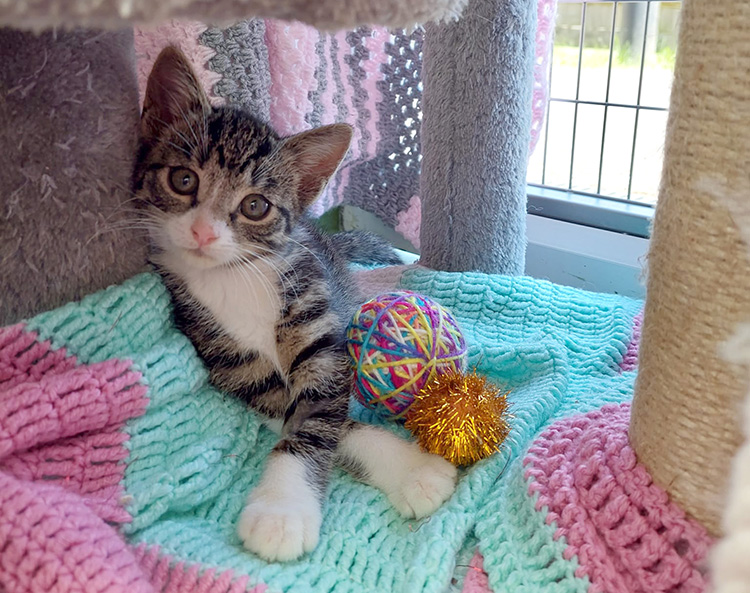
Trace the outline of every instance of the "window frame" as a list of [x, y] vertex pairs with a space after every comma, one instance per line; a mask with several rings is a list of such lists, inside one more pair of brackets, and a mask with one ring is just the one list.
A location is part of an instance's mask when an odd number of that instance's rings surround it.
[[641, 203], [606, 197], [601, 197], [568, 190], [562, 190], [531, 184], [527, 184], [527, 210], [528, 214], [642, 238], [649, 238], [655, 207]]

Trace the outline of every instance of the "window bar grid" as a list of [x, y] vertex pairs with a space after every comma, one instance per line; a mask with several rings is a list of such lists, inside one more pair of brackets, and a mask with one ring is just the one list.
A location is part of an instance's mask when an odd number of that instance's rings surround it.
[[[637, 105], [640, 106], [641, 102], [644, 70], [648, 35], [649, 22], [651, 3], [646, 3], [646, 10], [642, 48], [637, 99]], [[635, 116], [629, 175], [627, 199], [631, 201], [634, 164], [640, 109], [636, 109]]]
[[574, 166], [575, 147], [576, 141], [577, 123], [578, 109], [580, 94], [580, 86], [582, 66], [582, 58], [584, 43], [587, 4], [583, 1], [581, 15], [581, 25], [579, 37], [579, 49], [577, 69], [576, 96], [576, 100], [574, 108], [573, 130], [571, 146], [571, 158], [568, 190], [572, 190], [572, 186]]
[[664, 107], [649, 106], [643, 105], [624, 104], [612, 102], [591, 101], [587, 100], [581, 100], [558, 98], [549, 98], [550, 103], [551, 102], [576, 103], [585, 105], [606, 106], [625, 108], [640, 110], [659, 111], [668, 111], [668, 108]]
[[[580, 4], [580, 28], [578, 39], [575, 93], [575, 98], [552, 97], [552, 79], [554, 72], [555, 45], [551, 49], [548, 84], [549, 92], [547, 99], [544, 135], [541, 178], [539, 183], [530, 181], [528, 185], [554, 190], [567, 191], [624, 203], [634, 203], [633, 192], [633, 176], [641, 110], [668, 113], [668, 107], [641, 104], [643, 97], [646, 55], [649, 30], [651, 30], [651, 2], [662, 2], [666, 0], [633, 0], [633, 3], [646, 4], [640, 62], [638, 66], [638, 84], [637, 99], [631, 104], [610, 101], [614, 81], [613, 72], [615, 63], [614, 44], [616, 37], [616, 23], [624, 4], [629, 4], [632, 0], [557, 0], [561, 3]], [[612, 4], [611, 27], [609, 39], [609, 54], [607, 58], [606, 92], [604, 101], [581, 100], [583, 58], [586, 28], [589, 23], [591, 15], [587, 13], [587, 4]], [[606, 131], [612, 124], [609, 115], [609, 107], [635, 110], [627, 187], [627, 193], [623, 191], [620, 198], [614, 195], [602, 195], [603, 167], [606, 144]], [[587, 105], [600, 106], [604, 109], [596, 191], [574, 190], [573, 186], [576, 149], [580, 148], [577, 141], [579, 105]], [[548, 161], [553, 143], [550, 140], [551, 105], [554, 102], [574, 105], [568, 184], [548, 185], [547, 174], [552, 169]]]
[[601, 188], [603, 168], [603, 158], [604, 154], [608, 112], [610, 93], [610, 85], [611, 81], [615, 34], [616, 20], [618, 3], [616, 0], [613, 5], [613, 10], [611, 24], [611, 29], [609, 49], [608, 65], [606, 89], [602, 133], [600, 156], [597, 186], [597, 193], [601, 193]]
[[546, 110], [545, 133], [543, 154], [542, 173], [542, 177], [541, 181], [543, 185], [546, 180], [546, 170], [548, 149], [549, 129], [551, 102], [552, 80], [554, 57], [554, 44], [553, 42], [550, 51], [550, 58], [548, 78], [548, 85]]

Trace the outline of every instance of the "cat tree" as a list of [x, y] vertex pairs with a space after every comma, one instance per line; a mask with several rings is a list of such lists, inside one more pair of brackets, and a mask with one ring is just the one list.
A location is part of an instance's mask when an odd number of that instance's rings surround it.
[[750, 37], [750, 6], [728, 0], [686, 0], [684, 4], [667, 133], [662, 183], [654, 222], [648, 264], [649, 274], [640, 357], [640, 367], [633, 405], [630, 433], [634, 448], [656, 482], [667, 490], [671, 497], [715, 534], [719, 534], [731, 459], [741, 440], [741, 403], [747, 392], [747, 376], [743, 369], [721, 355], [722, 348], [742, 324], [750, 320], [750, 203], [748, 199], [750, 140]]
[[293, 0], [253, 0], [249, 1], [217, 0], [208, 3], [200, 0], [165, 0], [157, 2], [149, 0], [80, 0], [71, 3], [64, 0], [19, 0], [0, 6], [0, 24], [38, 30], [60, 26], [90, 27], [112, 29], [125, 28], [131, 25], [163, 22], [169, 19], [191, 19], [206, 22], [230, 23], [252, 17], [270, 18], [301, 21], [328, 30], [350, 28], [363, 24], [380, 24], [393, 27], [408, 27], [421, 23], [457, 18], [468, 0], [420, 0], [405, 2], [398, 0], [381, 0], [377, 2], [358, 0], [343, 3], [339, 0], [319, 0], [315, 2], [300, 2]]

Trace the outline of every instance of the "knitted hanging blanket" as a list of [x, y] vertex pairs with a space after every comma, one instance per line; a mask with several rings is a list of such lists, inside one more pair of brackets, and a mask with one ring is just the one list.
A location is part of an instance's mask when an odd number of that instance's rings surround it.
[[[235, 532], [235, 522], [276, 438], [238, 401], [215, 390], [190, 342], [172, 326], [169, 295], [156, 275], [146, 274], [0, 332], [0, 591], [112, 592], [197, 591], [216, 593], [255, 591], [394, 593], [458, 591], [477, 544], [485, 559], [474, 558], [465, 581], [466, 590], [523, 591], [698, 592], [706, 586], [698, 567], [710, 542], [702, 529], [685, 518], [650, 481], [627, 445], [627, 415], [635, 374], [633, 335], [642, 303], [622, 297], [589, 293], [528, 278], [442, 273], [407, 266], [361, 273], [359, 279], [370, 294], [400, 286], [432, 296], [455, 314], [470, 344], [470, 363], [493, 380], [511, 389], [512, 432], [501, 452], [462, 471], [455, 495], [431, 517], [421, 521], [401, 519], [380, 492], [336, 471], [325, 505], [320, 545], [296, 563], [268, 564], [243, 549]], [[368, 411], [352, 403], [352, 415], [366, 422], [383, 422]]]
[[[424, 29], [408, 31], [370, 25], [328, 34], [301, 23], [255, 18], [222, 29], [195, 22], [174, 21], [136, 31], [135, 44], [140, 94], [143, 99], [148, 75], [160, 50], [171, 43], [184, 50], [213, 103], [240, 105], [271, 124], [283, 137], [332, 122], [346, 122], [353, 126], [354, 137], [345, 161], [310, 211], [317, 216], [339, 204], [351, 204], [372, 213], [418, 248], [421, 220], [419, 185], [421, 162], [422, 76]], [[548, 89], [548, 78], [557, 0], [538, 0], [533, 78], [530, 155], [543, 129]]]

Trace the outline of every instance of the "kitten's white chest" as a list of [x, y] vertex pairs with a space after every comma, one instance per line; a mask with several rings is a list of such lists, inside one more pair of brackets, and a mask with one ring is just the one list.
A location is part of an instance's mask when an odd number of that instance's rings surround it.
[[276, 338], [276, 324], [280, 315], [280, 302], [275, 280], [276, 276], [269, 266], [262, 262], [256, 262], [257, 271], [250, 268], [240, 271], [229, 268], [215, 268], [207, 270], [196, 270], [188, 274], [186, 279], [191, 292], [213, 315], [225, 331], [246, 348], [251, 349], [265, 356], [279, 368], [279, 361]]

